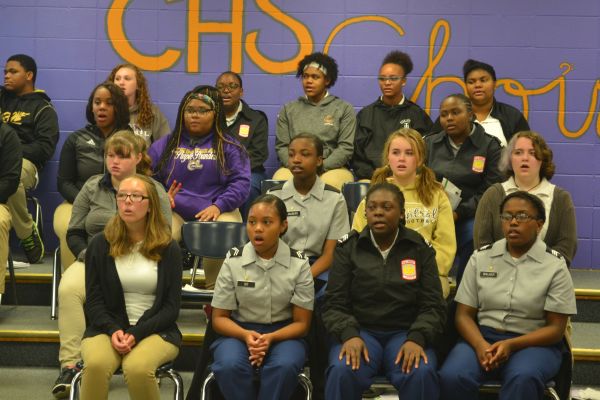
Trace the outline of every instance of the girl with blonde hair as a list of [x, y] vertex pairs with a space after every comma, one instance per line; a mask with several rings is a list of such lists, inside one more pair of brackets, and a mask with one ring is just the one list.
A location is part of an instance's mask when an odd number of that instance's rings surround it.
[[[456, 240], [451, 205], [440, 183], [436, 181], [435, 173], [425, 165], [426, 159], [426, 149], [425, 144], [420, 133], [413, 129], [403, 128], [390, 134], [384, 146], [382, 157], [382, 167], [375, 170], [370, 185], [386, 182], [392, 183], [399, 187], [405, 198], [405, 223], [407, 227], [418, 232], [432, 245], [436, 252], [436, 261], [438, 268], [444, 296], [447, 297], [449, 293], [448, 274], [452, 266], [456, 250]], [[365, 207], [365, 199], [358, 206], [351, 228], [359, 232], [367, 226]]]

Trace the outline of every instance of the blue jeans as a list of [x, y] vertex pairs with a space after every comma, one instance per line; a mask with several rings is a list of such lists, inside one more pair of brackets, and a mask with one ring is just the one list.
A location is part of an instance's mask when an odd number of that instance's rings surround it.
[[[306, 345], [303, 339], [286, 340], [272, 344], [262, 365], [258, 370], [260, 381], [258, 396], [254, 385], [255, 368], [250, 364], [248, 351], [245, 343], [235, 338], [227, 337], [220, 337], [209, 347], [213, 353], [214, 361], [211, 368], [215, 375], [220, 390], [226, 399], [231, 400], [237, 399], [244, 400], [272, 400], [289, 399], [293, 394], [298, 383], [298, 376], [304, 365], [306, 357]], [[289, 321], [269, 325], [237, 322], [243, 328], [256, 331], [260, 333], [269, 333], [288, 325]]]
[[240, 212], [242, 216], [243, 221], [245, 222], [247, 221], [249, 209], [251, 204], [261, 193], [261, 181], [268, 178], [265, 172], [251, 172], [251, 183], [250, 192], [248, 197], [244, 204], [240, 208]]
[[[550, 380], [558, 373], [561, 362], [561, 356], [560, 345], [528, 347], [514, 353], [509, 357], [508, 361], [495, 370], [487, 372], [481, 368], [475, 351], [468, 343], [461, 339], [451, 351], [439, 372], [442, 396], [442, 400], [477, 400], [479, 386], [484, 382], [492, 380], [501, 380], [502, 386], [499, 397], [500, 400], [528, 400], [543, 399], [543, 394], [546, 382]], [[501, 333], [481, 325], [480, 330], [483, 336], [490, 344], [520, 335], [513, 333]]]
[[462, 278], [463, 274], [467, 264], [474, 250], [473, 233], [474, 219], [469, 219], [465, 220], [459, 221], [455, 223], [455, 231], [457, 242], [457, 250], [454, 262], [456, 266], [456, 282], [457, 288]]
[[339, 354], [342, 347], [342, 343], [336, 342], [331, 346], [329, 353], [329, 366], [326, 372], [325, 398], [329, 400], [360, 400], [364, 391], [370, 387], [375, 376], [382, 370], [386, 377], [397, 390], [401, 399], [428, 400], [437, 400], [439, 396], [439, 388], [437, 372], [437, 359], [433, 349], [425, 349], [428, 359], [428, 365], [422, 359], [418, 369], [414, 367], [408, 375], [400, 370], [401, 364], [395, 364], [395, 359], [401, 347], [406, 340], [407, 331], [378, 332], [361, 329], [360, 334], [368, 350], [370, 360], [368, 364], [362, 357], [359, 369], [354, 371], [347, 365], [345, 356], [339, 361]]

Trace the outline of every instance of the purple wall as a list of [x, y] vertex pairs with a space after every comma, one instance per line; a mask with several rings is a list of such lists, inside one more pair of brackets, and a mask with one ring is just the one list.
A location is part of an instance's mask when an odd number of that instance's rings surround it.
[[[276, 114], [281, 105], [301, 94], [301, 87], [290, 68], [299, 52], [327, 50], [340, 64], [340, 79], [331, 92], [350, 102], [358, 109], [373, 101], [379, 93], [375, 79], [382, 57], [393, 48], [411, 53], [415, 67], [404, 90], [436, 119], [438, 105], [444, 95], [458, 91], [462, 64], [468, 58], [480, 59], [495, 65], [499, 80], [498, 98], [527, 112], [531, 127], [543, 134], [555, 152], [557, 172], [554, 182], [570, 191], [577, 208], [579, 247], [573, 266], [584, 268], [600, 267], [600, 159], [593, 156], [598, 150], [600, 127], [597, 102], [600, 89], [600, 3], [595, 0], [568, 2], [554, 0], [520, 1], [497, 1], [339, 0], [316, 1], [170, 0], [0, 0], [0, 63], [13, 53], [28, 53], [38, 61], [38, 85], [52, 97], [60, 118], [61, 138], [57, 152], [43, 172], [38, 191], [45, 209], [46, 239], [51, 248], [57, 244], [51, 228], [53, 210], [62, 200], [56, 190], [55, 179], [60, 147], [69, 133], [83, 126], [85, 102], [93, 86], [104, 79], [114, 65], [125, 60], [135, 62], [134, 51], [151, 58], [170, 48], [174, 62], [161, 65], [157, 60], [144, 64], [146, 69], [161, 68], [161, 72], [147, 72], [152, 97], [173, 123], [178, 102], [185, 91], [200, 83], [213, 83], [220, 71], [239, 67], [243, 74], [246, 100], [269, 115], [272, 150]], [[258, 32], [255, 52], [251, 47], [252, 32]], [[268, 162], [271, 173], [276, 165], [273, 155]], [[329, 41], [330, 34], [343, 25], [342, 30]], [[121, 49], [128, 44], [133, 51], [127, 52]], [[127, 38], [117, 37], [122, 28]]]

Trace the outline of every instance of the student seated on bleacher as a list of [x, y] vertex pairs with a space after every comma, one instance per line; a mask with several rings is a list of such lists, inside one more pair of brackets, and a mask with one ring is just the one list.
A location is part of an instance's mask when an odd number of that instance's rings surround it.
[[120, 88], [110, 82], [103, 82], [95, 87], [90, 94], [86, 108], [86, 118], [88, 123], [85, 127], [74, 132], [67, 137], [61, 149], [57, 179], [57, 188], [65, 201], [57, 207], [54, 213], [54, 230], [60, 242], [61, 256], [61, 264], [63, 268], [67, 268], [75, 261], [75, 257], [71, 252], [66, 241], [67, 230], [72, 211], [72, 205], [77, 195], [87, 180], [94, 175], [102, 174], [105, 170], [104, 157], [104, 148], [106, 139], [116, 131], [129, 129], [129, 113], [126, 99]]
[[154, 374], [157, 368], [177, 356], [182, 337], [176, 323], [180, 308], [182, 267], [180, 248], [172, 238], [169, 223], [164, 216], [155, 182], [145, 175], [134, 175], [121, 181], [115, 194], [118, 212], [107, 224], [104, 230], [91, 239], [85, 257], [85, 282], [87, 297], [85, 312], [88, 321], [81, 347], [81, 353], [84, 364], [82, 376], [81, 396], [85, 399], [107, 399], [110, 379], [117, 368], [121, 365], [131, 400], [160, 399], [158, 382]]
[[[178, 190], [176, 196], [172, 197], [173, 207], [173, 235], [176, 240], [181, 240], [181, 227], [185, 221], [224, 221], [243, 222], [239, 209], [247, 199], [250, 189], [250, 164], [248, 155], [243, 146], [225, 133], [225, 116], [221, 96], [216, 88], [204, 85], [196, 87], [185, 94], [180, 103], [177, 115], [177, 121], [173, 132], [153, 143], [149, 150], [155, 178], [171, 191]], [[204, 261], [203, 266], [206, 276], [206, 288], [213, 289], [222, 260], [211, 260]]]
[[39, 176], [45, 164], [53, 155], [59, 136], [58, 118], [48, 96], [41, 90], [35, 90], [35, 84], [37, 73], [37, 66], [34, 59], [27, 55], [19, 54], [8, 57], [4, 71], [4, 89], [0, 91], [0, 113], [3, 123], [13, 128], [20, 139], [23, 157], [20, 183], [16, 192], [6, 202], [12, 216], [12, 224], [29, 263], [40, 263], [44, 256], [44, 246], [43, 241], [39, 234], [38, 229], [27, 208], [26, 190], [34, 189], [39, 181]]
[[0, 122], [0, 297], [4, 293], [6, 272], [9, 247], [9, 234], [11, 227], [12, 216], [6, 203], [8, 199], [17, 189], [21, 172], [22, 155], [20, 141], [15, 131], [9, 126]]
[[[440, 104], [440, 120], [443, 131], [426, 137], [427, 157], [427, 164], [435, 173], [438, 181], [442, 182], [445, 190], [453, 193], [454, 203], [452, 200], [457, 246], [456, 262], [457, 266], [456, 278], [459, 285], [466, 264], [474, 249], [473, 244], [473, 226], [475, 213], [478, 201], [489, 186], [503, 180], [498, 167], [501, 152], [501, 148], [498, 139], [486, 133], [482, 127], [475, 122], [470, 100], [464, 94], [454, 94], [447, 96]], [[459, 193], [449, 188], [457, 188]]]
[[432, 122], [428, 114], [419, 106], [405, 97], [403, 89], [406, 83], [407, 76], [413, 70], [413, 64], [409, 55], [400, 51], [392, 51], [386, 55], [379, 70], [377, 78], [382, 95], [374, 102], [360, 110], [357, 115], [357, 125], [352, 162], [353, 171], [357, 180], [370, 180], [376, 169], [382, 167], [381, 153], [388, 136], [393, 132], [403, 128], [411, 128], [424, 135], [430, 132]]
[[493, 243], [503, 237], [501, 218], [497, 211], [500, 204], [506, 195], [522, 189], [542, 199], [547, 216], [539, 236], [548, 246], [557, 251], [565, 258], [566, 263], [569, 267], [577, 250], [577, 237], [575, 209], [569, 192], [555, 185], [550, 182], [555, 170], [552, 151], [546, 143], [543, 137], [534, 131], [523, 131], [515, 134], [510, 140], [502, 155], [500, 162], [500, 169], [508, 178], [505, 182], [494, 184], [485, 191], [477, 207], [474, 226], [474, 243], [476, 248]]
[[439, 395], [436, 355], [432, 347], [442, 332], [446, 317], [446, 305], [443, 297], [433, 248], [419, 234], [404, 226], [404, 198], [398, 187], [390, 183], [379, 183], [370, 187], [366, 199], [367, 227], [359, 233], [354, 230], [342, 240], [336, 249], [327, 289], [323, 317], [326, 328], [333, 337], [326, 377], [325, 398], [329, 400], [361, 400], [363, 391], [369, 388], [378, 372], [382, 369], [386, 377], [397, 390], [401, 399], [421, 400], [437, 400]]
[[321, 53], [314, 53], [306, 56], [299, 62], [296, 77], [301, 78], [304, 95], [284, 105], [278, 116], [276, 131], [276, 146], [277, 155], [282, 167], [274, 173], [273, 179], [282, 180], [290, 178], [292, 174], [288, 168], [288, 147], [292, 139], [300, 133], [311, 132], [324, 142], [323, 171], [321, 178], [324, 182], [333, 186], [340, 190], [344, 183], [355, 181], [352, 173], [346, 168], [353, 154], [356, 119], [352, 105], [329, 93], [328, 89], [332, 87], [336, 82], [338, 74], [338, 67], [336, 61], [328, 55]]
[[107, 78], [108, 81], [113, 82], [121, 88], [127, 100], [130, 118], [129, 125], [135, 134], [143, 137], [149, 146], [155, 141], [171, 132], [170, 131], [169, 122], [156, 104], [151, 101], [146, 79], [141, 70], [136, 66], [132, 64], [120, 64], [115, 66]]
[[500, 215], [504, 239], [483, 247], [473, 254], [466, 269], [455, 299], [457, 303], [456, 327], [462, 338], [450, 353], [440, 371], [442, 399], [470, 400], [478, 398], [478, 389], [481, 383], [488, 380], [501, 380], [502, 386], [499, 398], [503, 400], [525, 400], [542, 399], [546, 382], [558, 373], [561, 362], [561, 344], [569, 315], [576, 314], [575, 294], [572, 280], [563, 257], [544, 243], [539, 236], [546, 218], [543, 202], [536, 196], [523, 191], [517, 191], [505, 197], [497, 210]]
[[[272, 195], [267, 194], [258, 197], [251, 205], [246, 225], [250, 241], [242, 248], [233, 248], [228, 254], [219, 273], [212, 302], [212, 323], [215, 331], [221, 335], [210, 347], [214, 360], [211, 367], [221, 392], [227, 400], [266, 399], [280, 400], [291, 398], [298, 383], [298, 376], [305, 363], [307, 350], [304, 338], [310, 326], [314, 297], [313, 281], [307, 258], [299, 251], [292, 249], [280, 238], [286, 231], [288, 213], [282, 200]], [[260, 376], [260, 386], [256, 397], [254, 382], [255, 370]]]
[[268, 143], [268, 120], [266, 114], [262, 111], [251, 108], [241, 97], [244, 94], [241, 75], [231, 71], [227, 71], [219, 75], [215, 85], [222, 97], [226, 121], [225, 133], [237, 139], [246, 149], [250, 158], [251, 178], [251, 186], [248, 198], [240, 211], [243, 217], [247, 217], [249, 206], [253, 200], [261, 194], [261, 181], [267, 179], [264, 164], [269, 156]]
[[[506, 146], [507, 143], [516, 132], [530, 129], [527, 121], [521, 111], [511, 105], [497, 101], [494, 96], [496, 88], [496, 72], [492, 65], [477, 60], [469, 59], [463, 64], [463, 76], [467, 95], [471, 101], [475, 119], [483, 128], [487, 133], [498, 138], [502, 147]], [[435, 133], [442, 129], [439, 117], [435, 123], [431, 131]]]
[[[371, 181], [372, 184], [387, 182], [397, 185], [403, 193], [405, 200], [405, 226], [416, 231], [431, 243], [436, 253], [436, 263], [438, 268], [444, 299], [449, 295], [449, 289], [448, 274], [452, 266], [456, 251], [456, 239], [451, 205], [440, 183], [436, 181], [434, 172], [426, 164], [426, 148], [420, 133], [410, 128], [403, 128], [391, 134], [384, 145], [381, 157], [383, 166], [376, 170]], [[352, 224], [352, 229], [360, 232], [367, 226], [365, 202], [363, 198], [357, 209]]]
[[[67, 243], [71, 251], [77, 256], [77, 260], [66, 270], [61, 279], [58, 294], [59, 311], [58, 318], [59, 336], [60, 340], [59, 359], [61, 366], [61, 372], [55, 383], [52, 392], [58, 398], [68, 395], [72, 378], [79, 368], [75, 365], [81, 360], [80, 351], [81, 341], [85, 328], [84, 306], [86, 299], [84, 258], [86, 250], [92, 237], [103, 230], [108, 221], [117, 213], [116, 191], [121, 181], [135, 174], [150, 175], [150, 159], [144, 150], [146, 142], [140, 137], [129, 131], [120, 131], [115, 133], [106, 141], [104, 153], [107, 173], [90, 177], [81, 189], [73, 204], [73, 210], [67, 234]], [[169, 223], [171, 220], [171, 211], [169, 199], [161, 184], [153, 180], [157, 187], [161, 208], [161, 212]]]

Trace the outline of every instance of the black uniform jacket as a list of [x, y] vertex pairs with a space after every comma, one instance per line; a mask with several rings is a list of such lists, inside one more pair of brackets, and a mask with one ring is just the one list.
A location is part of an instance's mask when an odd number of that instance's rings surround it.
[[416, 231], [400, 226], [398, 236], [385, 262], [380, 252], [373, 244], [368, 226], [360, 233], [353, 231], [341, 240], [336, 249], [327, 287], [323, 320], [326, 328], [335, 338], [342, 342], [359, 335], [359, 329], [367, 329], [377, 331], [387, 331], [406, 330], [408, 339], [424, 347], [433, 345], [441, 333], [446, 320], [446, 306], [443, 297], [433, 249]]
[[239, 113], [234, 123], [225, 129], [226, 133], [235, 138], [245, 147], [249, 154], [250, 158], [252, 172], [264, 172], [265, 169], [263, 165], [268, 157], [268, 119], [265, 113], [259, 110], [252, 109], [249, 105], [242, 100], [242, 109]]
[[478, 202], [483, 194], [492, 184], [504, 181], [505, 177], [501, 173], [498, 166], [501, 154], [501, 146], [499, 140], [495, 137], [486, 133], [481, 125], [474, 123], [476, 129], [463, 143], [455, 156], [451, 147], [448, 136], [444, 131], [425, 137], [427, 152], [427, 165], [435, 172], [437, 180], [441, 182], [444, 177], [461, 189], [461, 201], [456, 210], [459, 221], [474, 217]]
[[424, 135], [430, 132], [432, 126], [432, 122], [428, 114], [416, 104], [406, 98], [402, 105], [388, 106], [379, 99], [361, 110], [357, 115], [357, 121], [352, 165], [356, 179], [370, 179], [375, 169], [381, 167], [383, 147], [389, 135], [396, 130], [403, 128], [412, 128]]

